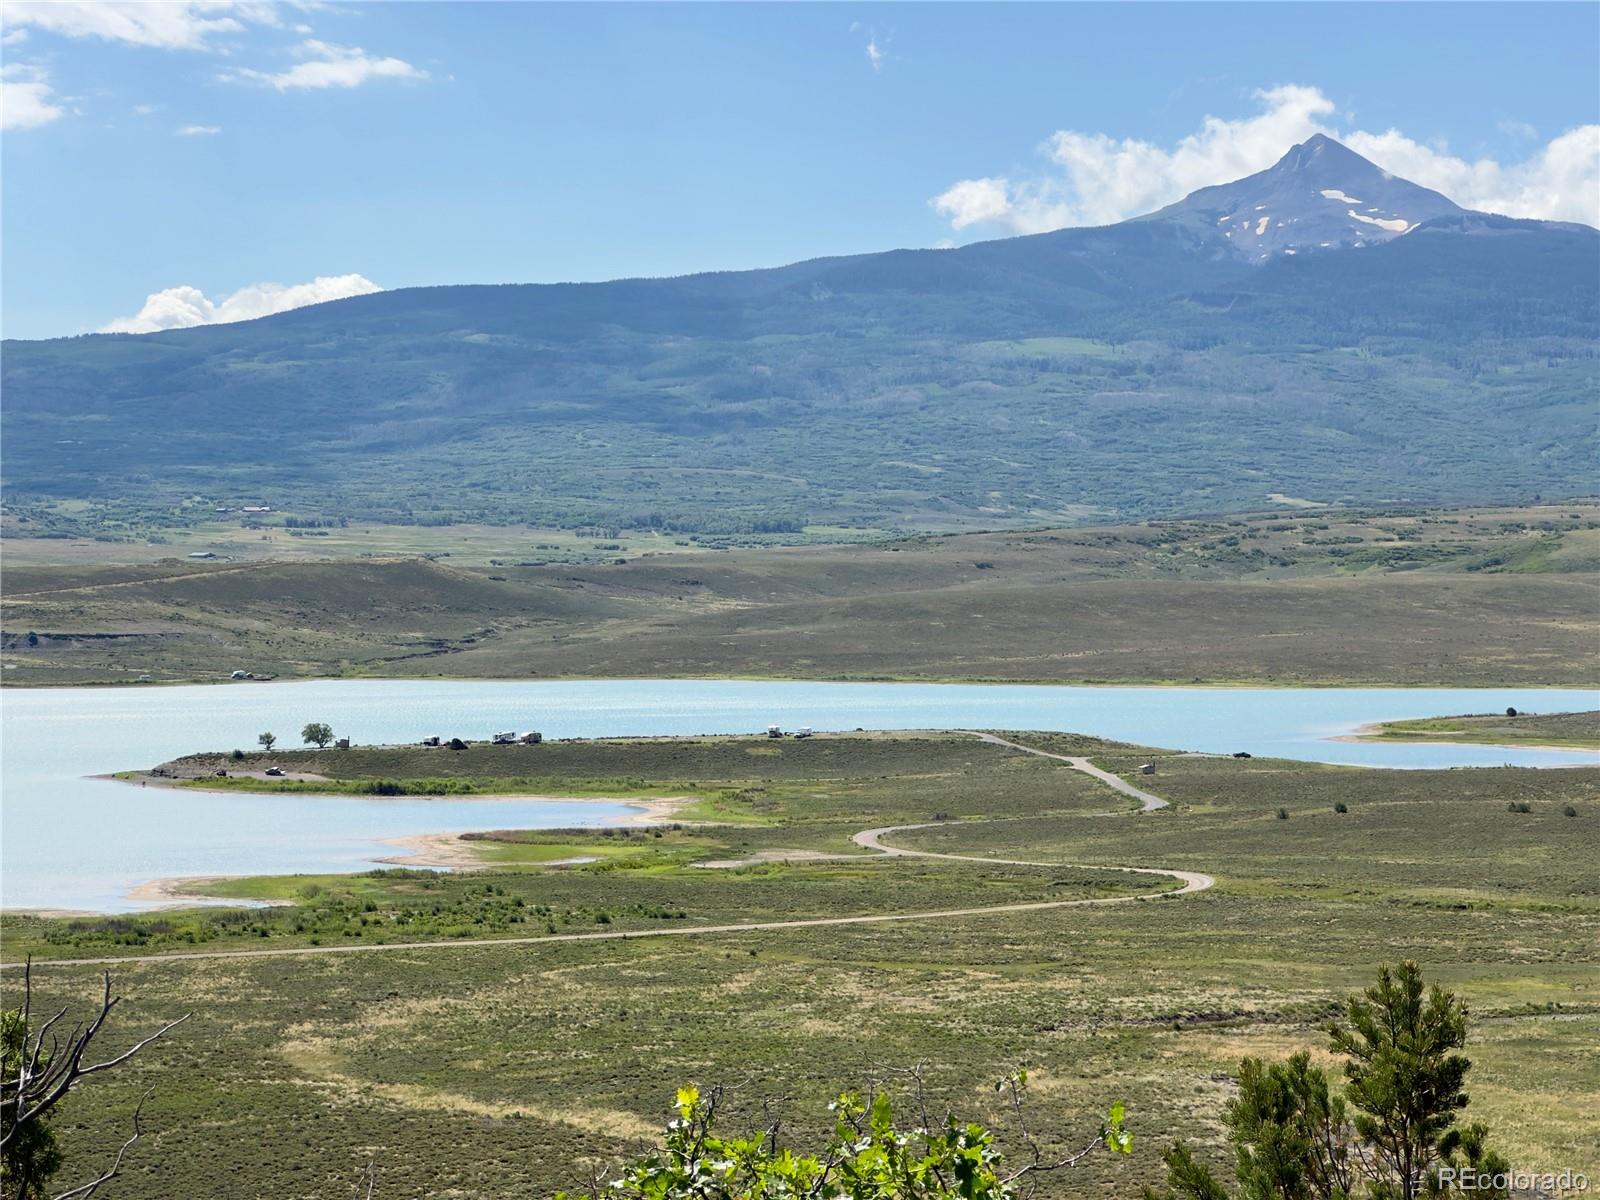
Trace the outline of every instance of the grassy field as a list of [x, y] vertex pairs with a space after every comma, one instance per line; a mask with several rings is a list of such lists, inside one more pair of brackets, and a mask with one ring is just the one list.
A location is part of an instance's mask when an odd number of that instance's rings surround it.
[[1600, 623], [1600, 510], [1591, 504], [1392, 515], [1298, 511], [1261, 517], [1044, 531], [909, 537], [875, 543], [718, 551], [671, 546], [672, 553], [645, 552], [636, 538], [607, 562], [539, 562], [534, 531], [525, 550], [504, 542], [499, 567], [442, 559], [363, 557], [222, 562], [118, 562], [114, 544], [97, 561], [51, 562], [7, 552], [0, 679], [9, 685], [223, 680], [235, 668], [278, 677], [372, 676], [525, 678], [746, 676], [862, 679], [1436, 685], [1595, 684]]
[[[380, 1195], [543, 1196], [644, 1145], [681, 1082], [730, 1083], [736, 1124], [778, 1111], [793, 1131], [816, 1130], [831, 1092], [923, 1061], [931, 1104], [1009, 1127], [989, 1084], [1024, 1063], [1035, 1080], [1033, 1124], [1062, 1144], [1086, 1135], [1111, 1100], [1127, 1100], [1137, 1153], [1125, 1163], [1102, 1158], [1051, 1185], [1062, 1195], [1127, 1195], [1160, 1174], [1159, 1151], [1175, 1135], [1197, 1139], [1219, 1158], [1219, 1118], [1239, 1056], [1323, 1048], [1318, 1023], [1382, 961], [1410, 955], [1471, 1004], [1472, 1108], [1519, 1168], [1600, 1170], [1591, 1048], [1600, 1038], [1599, 769], [1374, 772], [1278, 761], [1191, 757], [1047, 733], [1009, 735], [1044, 750], [1086, 755], [1173, 802], [1153, 814], [1063, 764], [952, 735], [885, 734], [774, 742], [737, 738], [551, 743], [538, 770], [515, 769], [552, 790], [605, 778], [739, 815], [737, 824], [489, 836], [486, 870], [440, 877], [408, 873], [237, 881], [231, 895], [291, 902], [276, 908], [75, 921], [7, 918], [6, 958], [39, 953], [40, 1003], [88, 1000], [96, 969], [60, 960], [72, 956], [540, 935], [548, 930], [645, 930], [825, 913], [913, 912], [1024, 899], [1126, 894], [1128, 881], [1097, 868], [1138, 863], [1213, 873], [1215, 888], [1178, 899], [907, 922], [625, 940], [392, 949], [371, 953], [122, 963], [115, 973], [129, 1000], [119, 1031], [194, 1009], [192, 1023], [71, 1103], [63, 1131], [69, 1155], [107, 1149], [142, 1088], [156, 1084], [125, 1197], [212, 1194], [225, 1176], [229, 1197], [342, 1196], [369, 1159], [377, 1161]], [[936, 822], [888, 839], [906, 847], [1067, 865], [1035, 868], [868, 856], [848, 836], [868, 826]], [[438, 751], [340, 755], [342, 778], [440, 771]], [[705, 870], [692, 863], [747, 859], [778, 850], [811, 850], [849, 857]], [[457, 759], [462, 778], [488, 778], [487, 752]], [[598, 861], [555, 869], [541, 863], [584, 856]]]
[[1466, 742], [1506, 745], [1524, 744], [1600, 748], [1600, 711], [1571, 713], [1535, 714], [1485, 714], [1415, 719], [1382, 723], [1376, 730], [1364, 735], [1369, 740], [1380, 740]]
[[437, 525], [395, 525], [372, 522], [334, 523], [322, 528], [294, 528], [284, 512], [242, 518], [237, 515], [198, 520], [183, 526], [127, 527], [114, 536], [28, 536], [26, 526], [9, 517], [0, 517], [10, 568], [86, 569], [108, 564], [149, 565], [176, 558], [191, 566], [190, 553], [214, 554], [216, 565], [406, 557], [430, 558], [474, 570], [513, 565], [554, 565], [603, 562], [667, 554], [681, 554], [734, 545], [752, 547], [774, 544], [839, 543], [883, 538], [883, 532], [842, 527], [813, 527], [780, 537], [751, 534], [732, 536], [631, 529], [572, 529], [469, 523]]

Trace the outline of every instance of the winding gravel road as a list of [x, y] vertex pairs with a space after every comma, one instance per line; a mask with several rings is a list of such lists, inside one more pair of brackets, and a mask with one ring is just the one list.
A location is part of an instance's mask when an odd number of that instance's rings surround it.
[[1095, 778], [1116, 790], [1141, 801], [1141, 812], [1152, 812], [1168, 806], [1168, 801], [1133, 786], [1120, 777], [1096, 767], [1085, 757], [1056, 754], [1003, 739], [993, 734], [979, 731], [968, 731], [983, 742], [1067, 763], [1074, 768]]
[[[962, 823], [934, 822], [867, 829], [852, 836], [855, 845], [888, 857], [917, 857], [1011, 866], [1047, 867], [1120, 872], [1177, 880], [1184, 886], [1131, 895], [1008, 904], [914, 912], [675, 927], [630, 932], [612, 931], [516, 937], [256, 949], [217, 950], [35, 961], [34, 970], [56, 966], [104, 966], [124, 963], [281, 957], [519, 946], [572, 942], [609, 941], [733, 934], [789, 929], [927, 921], [1042, 911], [1072, 907], [1122, 904], [1196, 893], [1213, 887], [1215, 878], [1202, 873], [1152, 867], [1029, 861], [922, 851], [882, 843], [891, 834], [925, 828], [957, 828]], [[1168, 802], [1094, 766], [1085, 758], [1051, 753], [972, 730], [982, 741], [1022, 752], [1058, 760], [1141, 802], [1140, 814], [1165, 808]], [[21, 967], [21, 963], [5, 962], [0, 969]]]

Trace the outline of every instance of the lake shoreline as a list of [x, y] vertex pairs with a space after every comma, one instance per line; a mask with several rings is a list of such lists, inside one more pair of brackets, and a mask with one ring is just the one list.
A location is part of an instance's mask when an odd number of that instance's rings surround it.
[[[457, 872], [480, 870], [495, 866], [475, 850], [466, 834], [492, 832], [479, 830], [450, 830], [373, 840], [375, 845], [394, 847], [401, 853], [373, 857], [371, 870], [387, 866]], [[209, 907], [224, 903], [253, 907], [291, 906], [295, 900], [223, 897], [204, 891], [204, 885], [261, 877], [261, 873], [162, 877], [141, 882], [125, 892], [122, 898], [146, 906], [140, 912], [197, 906], [197, 902]], [[686, 796], [624, 799], [513, 795], [469, 797], [473, 800], [576, 803], [620, 803], [638, 811], [593, 827], [599, 829], [646, 827], [668, 821], [694, 798]], [[86, 910], [6, 909], [0, 911], [17, 915], [98, 917], [112, 914]], [[361, 868], [334, 874], [358, 874]], [[164, 781], [157, 786], [174, 786], [172, 781]], [[222, 790], [190, 788], [182, 790]]]
[[[1348, 733], [1331, 737], [1326, 740], [1347, 743], [1398, 745], [1447, 746], [1474, 748], [1496, 748], [1568, 754], [1573, 752], [1596, 754], [1600, 766], [1600, 746], [1575, 740], [1567, 742], [1534, 742], [1463, 738], [1455, 731], [1432, 737], [1421, 731], [1400, 731], [1392, 734], [1384, 732], [1396, 721], [1376, 721], [1362, 724]], [[1558, 764], [1546, 769], [1554, 769], [1558, 766], [1581, 766], [1589, 764]]]
[[[708, 681], [461, 682], [357, 680], [271, 688], [164, 687], [135, 696], [118, 689], [25, 689], [4, 698], [6, 816], [4, 911], [116, 913], [206, 900], [193, 894], [198, 878], [357, 872], [384, 865], [459, 868], [467, 862], [444, 832], [577, 827], [676, 818], [676, 812], [643, 814], [651, 788], [706, 798], [689, 787], [697, 751], [663, 752], [650, 781], [610, 777], [604, 766], [558, 767], [584, 757], [582, 741], [747, 738], [751, 754], [765, 753], [767, 725], [878, 733], [985, 729], [1083, 734], [1132, 745], [1388, 769], [1521, 766], [1596, 765], [1588, 750], [1335, 740], [1379, 719], [1421, 719], [1450, 713], [1593, 707], [1590, 692], [1528, 689], [1338, 689], [988, 685]], [[539, 728], [546, 744], [491, 749], [481, 735], [468, 754], [487, 794], [390, 797], [343, 791], [349, 782], [324, 782], [341, 750], [232, 758], [226, 747], [253, 746], [262, 730], [297, 730], [312, 717], [329, 723], [361, 753], [371, 746], [411, 747], [403, 772], [374, 755], [373, 774], [430, 787], [421, 777], [462, 773], [417, 745], [435, 733]], [[185, 759], [201, 746], [225, 749], [174, 772], [196, 777], [188, 787], [127, 767]], [[297, 791], [267, 792], [264, 772], [279, 756]], [[52, 846], [76, 845], [71, 862], [53, 856]], [[826, 758], [826, 734], [812, 752]], [[203, 778], [225, 768], [229, 780]]]
[[1355, 678], [1285, 681], [1270, 679], [1173, 680], [1148, 678], [1074, 680], [1062, 678], [1017, 679], [973, 676], [856, 676], [734, 674], [690, 674], [626, 676], [612, 675], [542, 675], [533, 680], [502, 676], [445, 675], [430, 676], [390, 675], [325, 676], [315, 675], [246, 680], [219, 678], [62, 682], [12, 682], [0, 677], [0, 692], [75, 691], [128, 691], [190, 687], [267, 688], [298, 684], [488, 684], [511, 685], [529, 682], [559, 684], [606, 683], [657, 684], [675, 682], [783, 683], [841, 685], [904, 685], [1110, 689], [1138, 688], [1201, 691], [1262, 690], [1292, 691], [1343, 690], [1380, 690], [1400, 692], [1446, 690], [1546, 692], [1600, 687], [1600, 676], [1590, 683], [1523, 683], [1489, 684], [1446, 681], [1394, 683]]

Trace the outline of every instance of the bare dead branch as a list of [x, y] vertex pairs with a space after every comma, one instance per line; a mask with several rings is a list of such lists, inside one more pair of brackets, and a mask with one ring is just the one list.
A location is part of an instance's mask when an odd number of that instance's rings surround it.
[[1026, 1164], [1005, 1178], [1002, 1182], [1009, 1183], [1033, 1173], [1044, 1173], [1074, 1167], [1102, 1146], [1102, 1139], [1098, 1136], [1083, 1149], [1053, 1161], [1037, 1161]]
[[103, 1174], [87, 1183], [56, 1195], [52, 1200], [82, 1200], [92, 1195], [102, 1185], [120, 1174], [127, 1152], [142, 1135], [141, 1115], [144, 1104], [153, 1089], [148, 1089], [141, 1097], [132, 1117], [133, 1133], [119, 1148], [112, 1164]]
[[[32, 1026], [31, 959], [24, 972], [24, 996], [17, 1012], [21, 1022], [13, 1048], [16, 1066], [0, 1080], [0, 1153], [6, 1152], [23, 1132], [47, 1119], [52, 1110], [86, 1077], [119, 1066], [190, 1018], [191, 1013], [165, 1024], [125, 1050], [101, 1061], [84, 1063], [96, 1037], [101, 1034], [122, 997], [114, 995], [109, 971], [104, 973], [99, 1008], [91, 1020], [77, 1023], [64, 1038], [58, 1031], [68, 1011], [64, 1006], [35, 1030]], [[84, 1200], [121, 1173], [129, 1151], [142, 1135], [142, 1112], [151, 1091], [144, 1092], [132, 1115], [132, 1133], [121, 1145], [109, 1167], [97, 1177], [57, 1195], [53, 1200]]]
[[101, 1003], [96, 1015], [87, 1025], [77, 1024], [64, 1042], [52, 1031], [68, 1010], [59, 1010], [34, 1033], [26, 1026], [27, 1014], [31, 1013], [31, 959], [24, 976], [23, 1039], [16, 1076], [0, 1083], [0, 1151], [24, 1128], [45, 1116], [85, 1077], [120, 1065], [188, 1019], [191, 1013], [167, 1023], [120, 1054], [85, 1067], [83, 1060], [121, 998], [113, 995], [110, 971], [104, 973]]
[[371, 1157], [356, 1180], [353, 1190], [354, 1200], [372, 1200], [374, 1195], [377, 1175], [375, 1157]]

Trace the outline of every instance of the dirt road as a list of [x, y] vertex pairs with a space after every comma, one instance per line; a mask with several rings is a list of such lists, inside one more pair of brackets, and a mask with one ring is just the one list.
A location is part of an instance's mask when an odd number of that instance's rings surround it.
[[1121, 778], [1094, 766], [1087, 757], [1061, 755], [1012, 742], [989, 733], [969, 730], [980, 740], [1026, 753], [1067, 763], [1074, 768], [1099, 780], [1116, 790], [1141, 801], [1141, 812], [1151, 812], [1167, 807], [1167, 801], [1133, 786]]
[[[521, 946], [555, 943], [721, 935], [803, 928], [927, 921], [1141, 902], [1196, 893], [1214, 886], [1214, 877], [1201, 873], [1154, 867], [1037, 862], [921, 851], [885, 844], [881, 840], [890, 834], [928, 827], [959, 828], [962, 823], [939, 822], [874, 828], [853, 835], [854, 844], [887, 857], [924, 857], [1011, 866], [1037, 866], [1123, 872], [1178, 880], [1183, 886], [1132, 895], [1020, 903], [954, 909], [665, 928], [632, 932], [611, 931], [519, 937], [257, 949], [220, 950], [35, 961], [34, 970], [56, 966], [108, 966], [122, 963], [279, 957], [382, 952], [401, 953], [445, 949]], [[984, 741], [1061, 761], [1141, 801], [1141, 814], [1167, 807], [1167, 802], [1089, 764], [1086, 759], [1049, 753], [982, 733], [975, 734]], [[20, 967], [19, 962], [0, 963], [0, 969]]]

